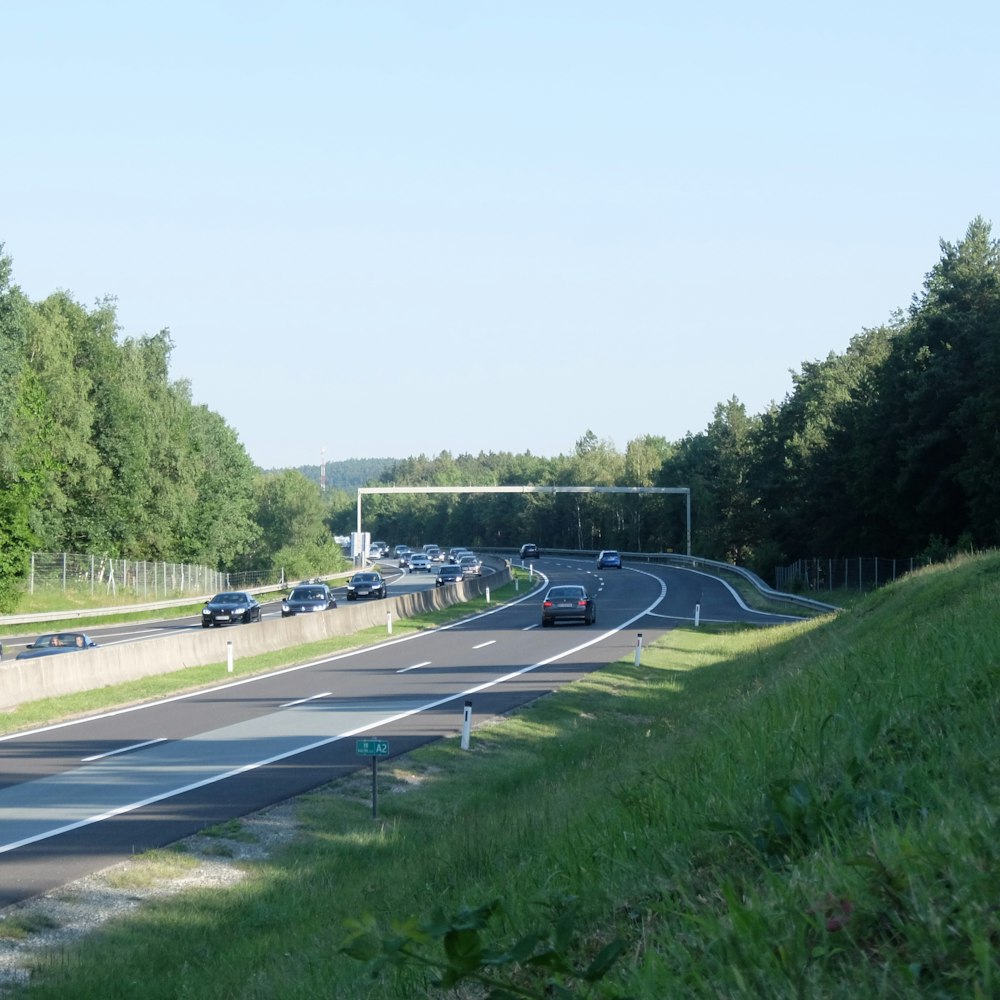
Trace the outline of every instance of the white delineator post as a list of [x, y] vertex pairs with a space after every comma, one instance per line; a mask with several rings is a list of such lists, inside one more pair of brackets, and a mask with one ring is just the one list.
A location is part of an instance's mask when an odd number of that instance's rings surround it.
[[234, 661], [233, 644], [232, 640], [227, 640], [227, 673], [233, 673], [234, 669]]
[[637, 636], [634, 659], [634, 665], [639, 666], [641, 662], [641, 656], [643, 641], [642, 633], [638, 633]]
[[471, 708], [472, 704], [471, 700], [466, 700], [464, 704], [464, 715], [461, 742], [461, 749], [468, 750], [470, 745], [471, 719]]

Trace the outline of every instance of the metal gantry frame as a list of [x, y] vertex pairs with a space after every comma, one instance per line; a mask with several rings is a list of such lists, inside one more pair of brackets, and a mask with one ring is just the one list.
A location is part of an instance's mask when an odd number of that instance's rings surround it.
[[544, 494], [567, 493], [597, 493], [647, 495], [668, 494], [683, 494], [686, 498], [686, 555], [691, 556], [691, 505], [690, 488], [684, 487], [579, 486], [542, 486], [517, 485], [513, 486], [473, 486], [459, 487], [451, 486], [403, 487], [359, 487], [357, 499], [357, 534], [361, 535], [362, 515], [362, 496], [377, 494], [466, 494], [539, 493]]

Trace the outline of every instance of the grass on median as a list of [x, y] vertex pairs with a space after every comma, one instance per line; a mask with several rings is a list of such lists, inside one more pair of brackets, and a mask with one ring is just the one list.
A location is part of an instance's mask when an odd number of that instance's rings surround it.
[[[227, 893], [197, 893], [151, 905], [86, 942], [39, 964], [30, 997], [118, 998], [237, 997], [265, 999], [486, 997], [486, 987], [465, 977], [450, 994], [435, 990], [429, 981], [455, 965], [503, 981], [507, 997], [988, 997], [1000, 988], [997, 809], [1000, 798], [1000, 633], [1000, 556], [990, 555], [916, 573], [839, 616], [765, 630], [706, 627], [675, 630], [644, 652], [639, 667], [630, 657], [536, 702], [506, 721], [476, 729], [470, 751], [447, 739], [384, 765], [380, 773], [380, 822], [372, 823], [365, 779], [346, 779], [300, 799], [301, 836]], [[560, 966], [502, 961], [512, 942], [525, 943], [534, 931], [565, 960]], [[357, 962], [342, 951], [351, 919], [356, 933], [383, 964]], [[576, 974], [618, 941], [618, 962], [589, 979]], [[472, 918], [489, 909], [488, 925]]]

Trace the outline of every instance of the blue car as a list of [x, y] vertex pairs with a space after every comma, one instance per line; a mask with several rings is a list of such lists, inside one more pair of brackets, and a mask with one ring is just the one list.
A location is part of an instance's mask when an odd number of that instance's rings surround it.
[[17, 660], [34, 658], [82, 650], [96, 647], [97, 643], [81, 632], [62, 632], [42, 635], [16, 656]]
[[596, 564], [598, 569], [607, 568], [613, 568], [622, 569], [622, 559], [620, 553], [615, 550], [603, 550], [598, 554]]

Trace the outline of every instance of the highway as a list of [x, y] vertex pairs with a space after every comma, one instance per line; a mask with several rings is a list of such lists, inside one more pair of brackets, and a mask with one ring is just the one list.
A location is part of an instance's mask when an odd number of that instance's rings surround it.
[[[60, 630], [69, 631], [83, 631], [101, 645], [111, 645], [140, 641], [175, 632], [201, 628], [201, 616], [196, 614], [180, 617], [152, 619], [111, 624], [63, 625]], [[386, 562], [384, 573], [393, 596], [434, 585], [434, 574], [407, 574]], [[42, 624], [22, 633], [0, 636], [5, 661], [13, 658], [40, 634], [55, 630]], [[280, 600], [262, 601], [262, 615], [264, 619], [280, 617]], [[344, 585], [335, 586], [332, 581], [330, 585], [340, 604], [346, 602], [346, 589]], [[483, 571], [484, 577], [493, 571], [485, 565]], [[197, 599], [190, 602], [196, 605]]]
[[540, 593], [526, 593], [508, 604], [448, 626], [188, 694], [0, 738], [0, 907], [44, 892], [138, 852], [172, 843], [206, 826], [251, 812], [318, 786], [371, 764], [355, 752], [356, 737], [364, 735], [388, 740], [392, 757], [461, 730], [466, 702], [471, 702], [474, 723], [509, 711], [634, 651], [640, 631], [648, 644], [680, 620], [691, 620], [697, 604], [702, 619], [773, 624], [789, 619], [752, 612], [719, 579], [689, 570], [639, 566], [596, 572], [590, 560], [552, 559], [537, 567], [553, 582], [583, 582], [598, 598], [598, 624], [591, 626], [564, 625], [540, 629]]

